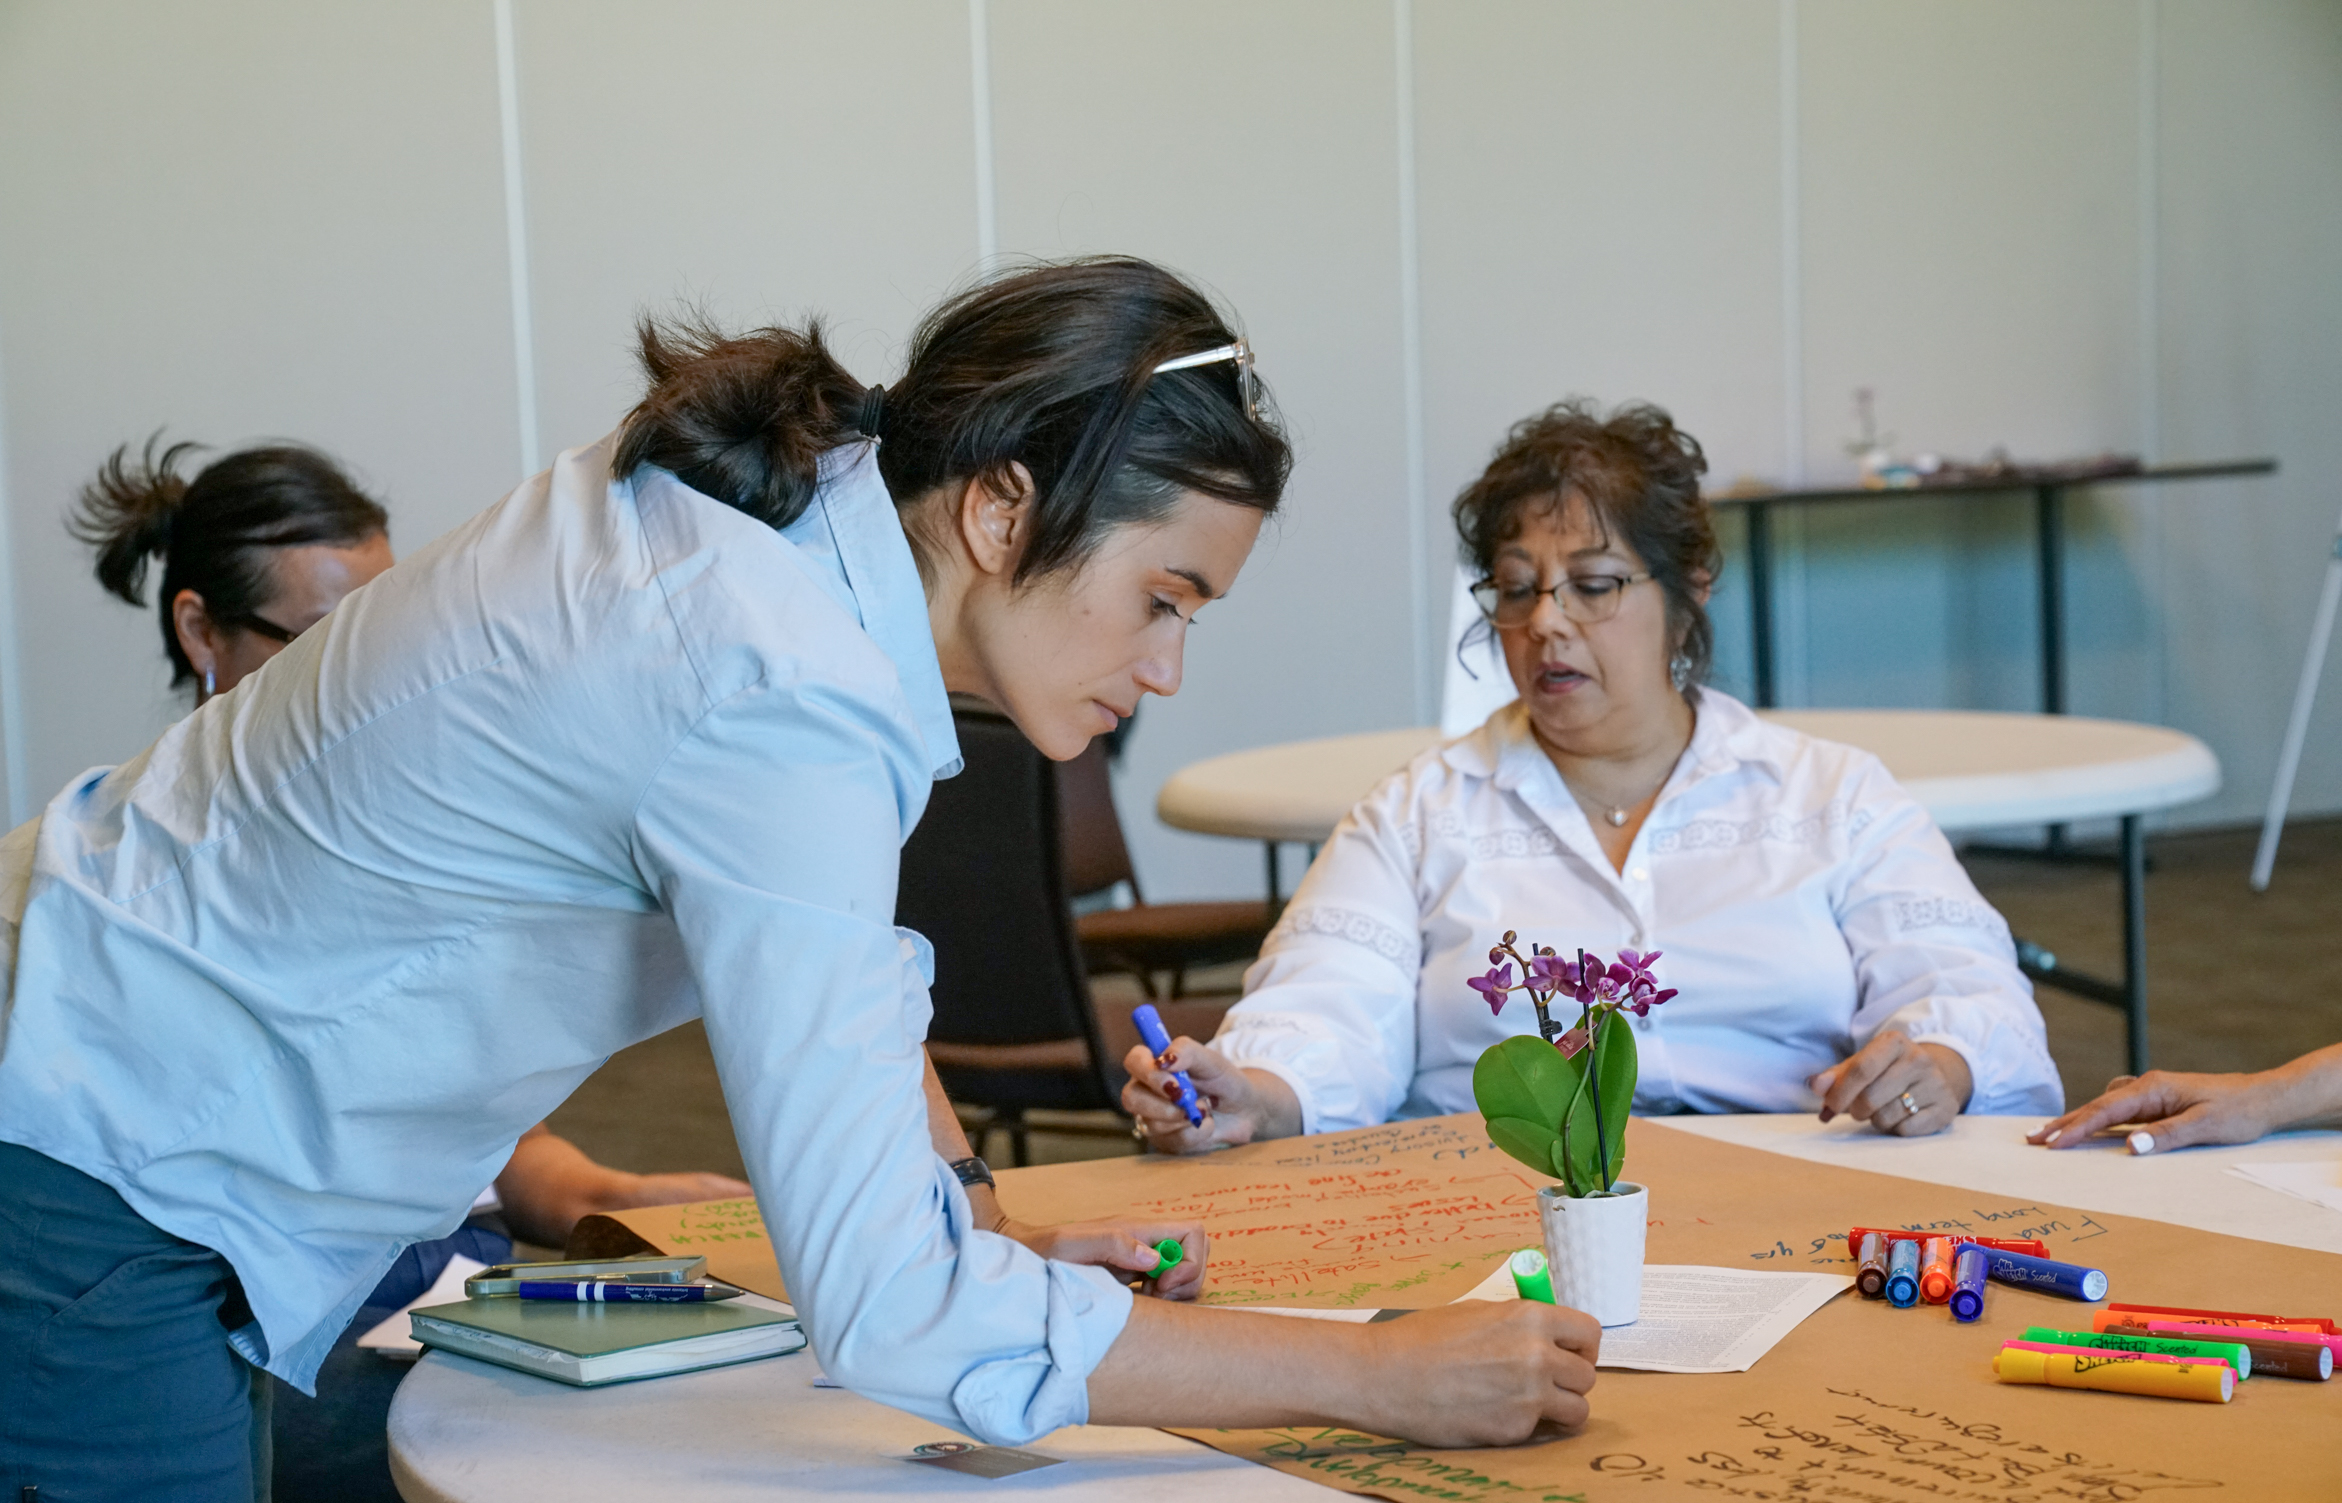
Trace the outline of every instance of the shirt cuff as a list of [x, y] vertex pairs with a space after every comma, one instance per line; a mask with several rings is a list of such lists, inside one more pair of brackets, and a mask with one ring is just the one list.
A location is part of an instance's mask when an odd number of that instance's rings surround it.
[[[1299, 1135], [1310, 1135], [1320, 1131], [1321, 1113], [1315, 1096], [1306, 1078], [1284, 1061], [1269, 1057], [1227, 1053], [1223, 1048], [1223, 1053], [1230, 1063], [1241, 1069], [1257, 1069], [1276, 1076], [1293, 1091], [1300, 1109]], [[1221, 1047], [1216, 1039], [1213, 1047]]]
[[1933, 1031], [1925, 1033], [1906, 1034], [1913, 1044], [1933, 1043], [1948, 1048], [1960, 1057], [1970, 1072], [1971, 1082], [1969, 1101], [1961, 1104], [1959, 1109], [1963, 1114], [1984, 1091], [1985, 1076], [1979, 1055], [1967, 1041], [1946, 1032]]
[[990, 1444], [1023, 1445], [1064, 1426], [1086, 1423], [1088, 1415], [1087, 1378], [1126, 1326], [1135, 1296], [1106, 1270], [1049, 1260], [1045, 1264], [1048, 1273], [1046, 1335], [1043, 1349], [980, 1365], [963, 1376], [953, 1390], [953, 1403], [968, 1433]]

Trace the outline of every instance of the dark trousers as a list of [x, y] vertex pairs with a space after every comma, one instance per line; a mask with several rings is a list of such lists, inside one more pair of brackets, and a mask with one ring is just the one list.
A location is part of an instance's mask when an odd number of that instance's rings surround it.
[[227, 1345], [227, 1327], [250, 1319], [234, 1275], [220, 1255], [154, 1228], [103, 1183], [26, 1148], [0, 1143], [0, 1501], [15, 1503], [34, 1487], [38, 1503], [236, 1503], [268, 1496], [268, 1379]]

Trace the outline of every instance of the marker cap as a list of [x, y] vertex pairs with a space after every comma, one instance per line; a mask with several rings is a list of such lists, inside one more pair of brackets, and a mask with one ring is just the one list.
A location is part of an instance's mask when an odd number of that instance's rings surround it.
[[1524, 1248], [1510, 1255], [1508, 1263], [1520, 1298], [1551, 1304], [1557, 1303], [1545, 1253], [1539, 1248]]
[[1183, 1245], [1176, 1239], [1167, 1238], [1153, 1245], [1159, 1259], [1156, 1265], [1146, 1276], [1150, 1278], [1158, 1278], [1181, 1262], [1184, 1257]]

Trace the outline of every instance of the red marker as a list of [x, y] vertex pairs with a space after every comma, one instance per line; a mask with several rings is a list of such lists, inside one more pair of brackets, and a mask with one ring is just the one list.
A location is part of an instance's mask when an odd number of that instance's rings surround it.
[[1915, 1241], [1923, 1243], [1940, 1237], [1957, 1245], [1975, 1245], [1993, 1250], [2020, 1253], [2038, 1257], [2049, 1257], [2047, 1244], [2035, 1239], [2002, 1239], [1947, 1232], [1855, 1227], [1849, 1233], [1849, 1246], [1859, 1248], [1864, 1234], [1875, 1231], [1890, 1245], [1897, 1241]]

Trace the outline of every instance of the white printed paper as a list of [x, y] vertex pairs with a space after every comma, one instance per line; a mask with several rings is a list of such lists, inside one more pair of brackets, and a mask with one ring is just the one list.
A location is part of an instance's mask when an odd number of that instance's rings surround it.
[[408, 1312], [420, 1307], [465, 1299], [464, 1281], [470, 1276], [483, 1270], [487, 1265], [460, 1254], [454, 1254], [440, 1275], [428, 1289], [394, 1314], [359, 1337], [357, 1346], [409, 1361], [420, 1357], [424, 1347], [411, 1336]]
[[2228, 1173], [2270, 1189], [2342, 1212], [2342, 1159], [2306, 1162], [2254, 1162], [2227, 1166]]
[[[1645, 1265], [1638, 1320], [1603, 1329], [1598, 1367], [1678, 1373], [1745, 1372], [1810, 1314], [1853, 1285], [1852, 1277], [1820, 1273], [1763, 1271], [1689, 1265]], [[1504, 1300], [1519, 1297], [1508, 1267], [1500, 1266], [1465, 1299]]]

